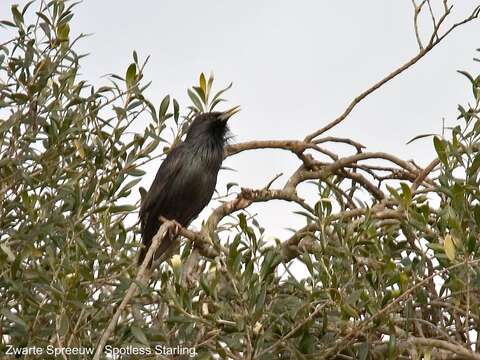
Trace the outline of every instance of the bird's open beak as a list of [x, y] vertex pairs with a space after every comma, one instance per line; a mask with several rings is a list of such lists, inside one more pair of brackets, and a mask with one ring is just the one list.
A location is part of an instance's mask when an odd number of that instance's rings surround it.
[[229, 118], [240, 111], [240, 106], [236, 106], [224, 112], [220, 115], [219, 120], [224, 121], [226, 122]]

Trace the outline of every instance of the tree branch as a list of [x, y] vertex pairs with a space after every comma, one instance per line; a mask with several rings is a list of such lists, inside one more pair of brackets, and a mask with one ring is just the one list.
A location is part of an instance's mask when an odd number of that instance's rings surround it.
[[138, 289], [139, 285], [145, 285], [152, 274], [151, 269], [148, 269], [148, 265], [154, 254], [158, 248], [164, 236], [169, 229], [174, 226], [174, 222], [167, 221], [162, 224], [157, 233], [152, 240], [151, 245], [139, 269], [136, 277], [128, 289], [121, 303], [117, 308], [108, 326], [105, 330], [97, 346], [93, 360], [100, 360], [101, 355], [106, 344], [110, 336], [111, 336], [115, 329], [122, 312], [125, 308]]
[[416, 63], [426, 55], [454, 30], [461, 25], [465, 24], [475, 19], [479, 16], [480, 6], [478, 6], [472, 11], [471, 15], [461, 21], [456, 23], [449, 28], [442, 36], [438, 36], [442, 24], [450, 13], [451, 7], [446, 9], [444, 13], [435, 26], [428, 44], [418, 52], [415, 56], [382, 79], [367, 89], [352, 100], [343, 113], [334, 120], [325, 126], [306, 136], [304, 140], [306, 142], [310, 142], [314, 139], [342, 122], [354, 109], [358, 104], [371, 94], [388, 82], [396, 77]]

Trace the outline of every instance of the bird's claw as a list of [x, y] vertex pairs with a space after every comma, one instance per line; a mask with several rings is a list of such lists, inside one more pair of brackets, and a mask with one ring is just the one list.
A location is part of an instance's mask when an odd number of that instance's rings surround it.
[[173, 231], [175, 238], [179, 234], [182, 227], [177, 221], [173, 220], [170, 221], [173, 223]]

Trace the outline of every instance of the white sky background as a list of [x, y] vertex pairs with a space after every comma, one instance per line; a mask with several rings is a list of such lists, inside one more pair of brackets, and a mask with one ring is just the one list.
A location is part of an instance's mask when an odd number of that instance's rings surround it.
[[[141, 58], [151, 55], [144, 79], [154, 81], [146, 94], [157, 107], [167, 93], [178, 99], [183, 108], [189, 104], [185, 89], [197, 83], [200, 72], [215, 72], [216, 90], [232, 81], [235, 85], [226, 95], [231, 102], [223, 107], [240, 104], [243, 110], [229, 122], [236, 141], [263, 139], [299, 139], [337, 117], [355, 96], [415, 55], [418, 50], [413, 30], [413, 8], [410, 0], [330, 1], [212, 1], [152, 1], [86, 0], [76, 8], [71, 25], [73, 35], [83, 32], [95, 34], [81, 42], [79, 50], [92, 54], [82, 61], [82, 77], [97, 85], [107, 83], [101, 76], [108, 73], [124, 74], [135, 48]], [[422, 133], [441, 133], [442, 117], [450, 125], [456, 123], [457, 105], [471, 100], [471, 92], [467, 80], [455, 71], [462, 68], [476, 74], [480, 66], [472, 61], [480, 44], [480, 22], [461, 27], [415, 66], [366, 99], [343, 123], [328, 134], [352, 138], [366, 146], [369, 151], [383, 151], [395, 154], [405, 159], [415, 158], [421, 164], [427, 164], [434, 156], [431, 138], [406, 145], [411, 138]], [[299, 165], [295, 157], [283, 151], [257, 150], [230, 157], [223, 165], [237, 169], [237, 173], [222, 171], [216, 188], [223, 193], [227, 182], [234, 181], [244, 187], [261, 188], [282, 171], [287, 176]], [[261, 211], [259, 221], [272, 235], [285, 237], [289, 234], [283, 228], [303, 226], [305, 220], [290, 213], [295, 207], [275, 202], [253, 206], [252, 211]], [[477, 1], [457, 0], [453, 12], [459, 16], [464, 15]], [[14, 2], [23, 5], [25, 1], [1, 0], [0, 13], [2, 19], [10, 18], [10, 7]], [[148, 189], [160, 163], [159, 159], [150, 165], [142, 185]], [[424, 17], [422, 22], [430, 27], [430, 18]]]

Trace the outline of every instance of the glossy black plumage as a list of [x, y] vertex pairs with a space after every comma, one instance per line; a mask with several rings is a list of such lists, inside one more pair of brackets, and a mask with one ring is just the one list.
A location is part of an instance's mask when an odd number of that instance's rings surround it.
[[[138, 261], [139, 265], [143, 260], [153, 239], [161, 224], [158, 217], [162, 216], [167, 219], [175, 220], [183, 226], [187, 226], [202, 210], [209, 202], [214, 192], [218, 175], [224, 155], [224, 147], [228, 131], [227, 119], [239, 109], [235, 108], [224, 113], [215, 112], [198, 115], [191, 124], [184, 141], [172, 149], [161, 165], [152, 184], [141, 205], [140, 214], [142, 239], [144, 246], [141, 250]], [[155, 260], [168, 249], [174, 240], [174, 234], [168, 233], [164, 238], [154, 256]]]

